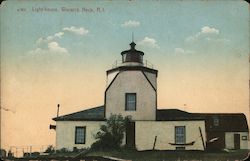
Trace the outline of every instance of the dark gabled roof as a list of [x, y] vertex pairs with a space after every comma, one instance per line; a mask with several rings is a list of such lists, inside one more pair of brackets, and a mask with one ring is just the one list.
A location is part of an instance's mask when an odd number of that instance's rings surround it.
[[[185, 121], [192, 120], [205, 120], [205, 124], [206, 128], [207, 131], [220, 132], [248, 132], [248, 127], [247, 120], [244, 114], [242, 113], [191, 113], [177, 109], [158, 109], [156, 115], [156, 120], [159, 121], [176, 121], [187, 120]], [[214, 124], [214, 119], [219, 119], [219, 123], [216, 127]]]
[[[205, 124], [207, 132], [248, 132], [248, 127], [247, 120], [244, 114], [242, 113], [191, 113], [177, 109], [158, 109], [156, 112], [156, 121], [178, 121], [205, 120]], [[103, 121], [105, 120], [104, 113], [104, 106], [100, 106], [98, 107], [92, 108], [85, 110], [53, 118], [54, 121]], [[219, 125], [217, 126], [214, 125], [214, 119], [218, 119], [219, 121]]]
[[191, 113], [177, 109], [158, 109], [156, 115], [156, 120], [159, 121], [173, 121], [190, 120], [204, 120], [204, 118], [199, 115], [195, 114], [196, 113]]
[[105, 120], [104, 115], [104, 106], [97, 106], [99, 107], [92, 108], [85, 110], [69, 114], [53, 118], [54, 121], [100, 121]]
[[[246, 116], [242, 113], [196, 113], [199, 115], [205, 118], [206, 122], [206, 128], [208, 131], [221, 132], [248, 132], [249, 128], [248, 127]], [[214, 125], [214, 120], [217, 119], [218, 121], [218, 126]]]

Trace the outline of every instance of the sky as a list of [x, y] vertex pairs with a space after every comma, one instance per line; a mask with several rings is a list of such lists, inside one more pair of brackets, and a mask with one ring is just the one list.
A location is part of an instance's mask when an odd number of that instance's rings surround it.
[[106, 85], [106, 70], [110, 69], [116, 60], [121, 60], [121, 51], [129, 49], [133, 32], [137, 50], [145, 52], [144, 59], [153, 64], [153, 68], [159, 71], [157, 83], [158, 99], [158, 108], [178, 108], [189, 112], [244, 113], [249, 119], [249, 11], [248, 4], [243, 1], [201, 1], [197, 0], [179, 1], [141, 1], [137, 0], [123, 1], [113, 1], [109, 0], [99, 1], [34, 1], [28, 0], [20, 1], [10, 0], [1, 4], [0, 12], [1, 62], [1, 146], [7, 150], [12, 146], [30, 146], [55, 145], [55, 130], [49, 130], [49, 124], [55, 124], [52, 118], [56, 116], [57, 104], [60, 104], [60, 115], [66, 114], [97, 106], [104, 104], [104, 93]]

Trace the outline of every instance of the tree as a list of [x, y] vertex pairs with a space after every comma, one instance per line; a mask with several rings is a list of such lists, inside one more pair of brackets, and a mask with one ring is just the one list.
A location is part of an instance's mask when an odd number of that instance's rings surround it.
[[6, 150], [2, 149], [0, 149], [0, 158], [6, 158]]
[[45, 153], [47, 153], [51, 154], [55, 152], [54, 147], [51, 145], [49, 145], [45, 151]]
[[109, 150], [120, 149], [121, 147], [122, 141], [124, 137], [124, 132], [125, 134], [127, 124], [130, 120], [129, 117], [125, 117], [124, 119], [121, 115], [115, 115], [111, 114], [106, 123], [106, 124], [100, 126], [100, 132], [99, 130], [95, 136], [94, 134], [95, 139], [97, 139], [97, 141], [96, 142], [92, 144], [91, 149], [98, 150]]
[[10, 151], [12, 150], [9, 150], [7, 156], [9, 158], [13, 158], [14, 156], [14, 154]]

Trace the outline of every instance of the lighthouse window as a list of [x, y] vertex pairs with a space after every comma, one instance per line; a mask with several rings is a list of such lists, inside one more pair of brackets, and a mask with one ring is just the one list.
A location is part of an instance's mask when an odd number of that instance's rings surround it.
[[215, 126], [219, 126], [219, 118], [218, 117], [214, 117], [213, 120], [213, 125]]
[[140, 55], [140, 62], [143, 63], [143, 57], [144, 56]]
[[122, 61], [124, 64], [126, 57], [125, 56], [127, 55], [123, 54], [122, 57]]
[[183, 144], [187, 141], [184, 140], [186, 140], [185, 135], [185, 126], [176, 126], [175, 129], [175, 143], [178, 144]]
[[86, 134], [86, 127], [81, 127], [77, 126], [76, 128], [75, 126], [75, 144], [85, 144]]
[[126, 93], [125, 96], [125, 110], [128, 111], [135, 111], [136, 109], [136, 93]]

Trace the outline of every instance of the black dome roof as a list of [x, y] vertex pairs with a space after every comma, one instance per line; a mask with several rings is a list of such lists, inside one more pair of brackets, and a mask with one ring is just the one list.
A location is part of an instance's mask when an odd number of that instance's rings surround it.
[[123, 57], [123, 62], [134, 62], [143, 63], [142, 56], [143, 58], [144, 52], [136, 50], [135, 47], [137, 45], [133, 42], [130, 43], [131, 48], [128, 50], [122, 51], [121, 54]]

